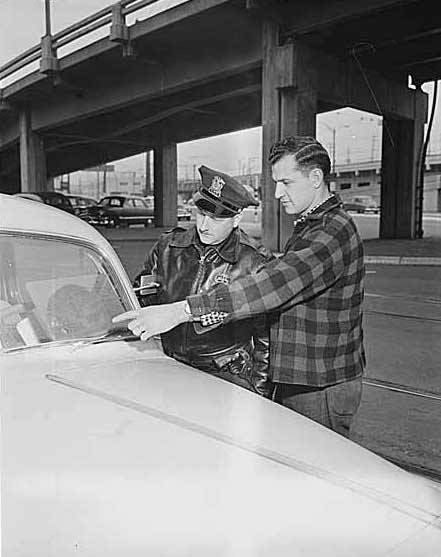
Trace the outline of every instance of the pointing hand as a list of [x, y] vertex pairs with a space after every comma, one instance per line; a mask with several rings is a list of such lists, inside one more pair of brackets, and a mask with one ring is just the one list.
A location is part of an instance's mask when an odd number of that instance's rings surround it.
[[113, 324], [128, 320], [127, 328], [144, 341], [153, 336], [170, 330], [180, 324], [190, 320], [190, 316], [185, 310], [187, 302], [185, 300], [169, 304], [158, 305], [145, 307], [138, 310], [132, 310], [115, 316], [112, 320]]

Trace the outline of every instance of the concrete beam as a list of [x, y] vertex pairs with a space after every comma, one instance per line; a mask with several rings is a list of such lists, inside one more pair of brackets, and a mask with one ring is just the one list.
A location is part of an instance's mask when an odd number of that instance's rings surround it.
[[[351, 19], [358, 18], [368, 15], [374, 12], [402, 5], [409, 4], [409, 0], [341, 0], [337, 2], [320, 2], [319, 4], [305, 0], [301, 1], [297, 0], [295, 4], [295, 9], [291, 21], [284, 22], [290, 33], [294, 33], [298, 35], [323, 29]], [[271, 7], [271, 1], [268, 6]]]
[[[205, 42], [202, 37], [197, 40], [188, 37], [192, 17], [204, 12], [204, 17], [209, 17], [210, 9], [230, 2], [226, 0], [194, 0], [132, 26], [130, 32], [132, 42], [141, 41], [136, 44], [139, 54], [135, 60], [123, 59], [113, 45], [109, 46], [109, 40], [99, 42], [60, 60], [60, 73], [62, 79], [59, 85], [54, 87], [47, 81], [23, 80], [4, 89], [3, 96], [13, 102], [19, 102], [26, 88], [26, 94], [32, 101], [32, 117], [33, 129], [37, 131], [92, 117], [130, 105], [176, 92], [226, 76], [244, 72], [261, 65], [260, 40], [260, 22], [249, 20], [245, 11], [230, 6], [226, 6], [235, 18], [236, 29], [216, 36], [214, 40], [208, 36]], [[180, 39], [178, 30], [173, 27], [166, 34], [173, 33], [173, 41], [168, 40], [166, 50], [163, 44], [164, 37], [156, 37], [154, 33], [163, 31], [168, 26], [173, 26], [187, 19], [187, 30]], [[3, 146], [14, 139], [13, 135], [4, 133]], [[96, 67], [100, 68], [100, 80], [96, 74]], [[143, 45], [148, 38], [149, 44]]]
[[421, 150], [424, 136], [425, 104], [416, 105], [416, 120], [401, 120], [388, 117], [384, 120], [382, 159], [381, 201], [380, 238], [416, 238], [421, 224], [422, 214], [422, 208], [418, 204], [418, 195], [420, 174]]
[[21, 191], [47, 191], [47, 186], [46, 156], [44, 150], [43, 141], [32, 130], [30, 122], [30, 115], [28, 110], [25, 109], [21, 111], [19, 118], [20, 124], [20, 164], [21, 186]]
[[165, 143], [190, 141], [257, 126], [261, 124], [260, 107], [260, 94], [235, 97], [214, 107], [213, 114], [199, 113], [195, 119], [195, 113], [189, 110], [180, 112], [167, 119], [157, 122], [130, 135], [130, 141], [125, 142], [123, 137], [109, 143], [100, 144], [96, 142], [89, 144], [83, 143], [73, 147], [49, 153], [48, 162], [48, 171], [50, 176], [70, 172], [105, 162], [145, 152], [146, 148], [153, 148], [158, 142], [158, 136]]
[[292, 44], [278, 46], [278, 25], [271, 21], [265, 21], [263, 29], [262, 110], [263, 141], [262, 164], [262, 234], [265, 245], [274, 250], [281, 251], [292, 231], [292, 220], [281, 211], [279, 202], [274, 198], [274, 188], [271, 167], [267, 159], [272, 143], [289, 135], [315, 135], [317, 104], [317, 74], [309, 56]]
[[[57, 127], [110, 112], [140, 102], [145, 102], [213, 81], [243, 73], [260, 66], [260, 57], [257, 53], [259, 45], [247, 45], [248, 52], [237, 50], [231, 50], [220, 56], [207, 47], [201, 55], [189, 57], [187, 52], [184, 56], [177, 55], [162, 65], [140, 71], [132, 72], [125, 76], [115, 75], [113, 80], [88, 91], [82, 98], [70, 92], [51, 97], [50, 101], [41, 99], [35, 100], [32, 109], [32, 128], [37, 131]], [[16, 139], [14, 126], [9, 130], [3, 130], [2, 141], [4, 147]]]
[[[407, 83], [399, 83], [387, 78], [372, 70], [361, 70], [355, 59], [341, 60], [324, 52], [310, 48], [299, 41], [292, 42], [293, 57], [298, 56], [305, 60], [309, 59], [309, 65], [317, 70], [318, 80], [318, 94], [320, 102], [333, 104], [339, 106], [348, 106], [377, 114], [388, 114], [396, 118], [416, 119], [416, 100], [427, 104], [427, 94], [419, 90], [408, 89]], [[293, 86], [299, 85], [294, 81]]]
[[155, 222], [155, 227], [175, 227], [177, 224], [177, 148], [176, 143], [171, 143], [166, 145], [162, 145], [154, 149], [154, 178]]

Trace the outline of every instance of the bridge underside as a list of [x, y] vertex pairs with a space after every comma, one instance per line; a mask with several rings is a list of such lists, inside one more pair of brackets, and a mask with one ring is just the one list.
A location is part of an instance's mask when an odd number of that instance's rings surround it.
[[36, 72], [3, 89], [0, 107], [0, 190], [8, 192], [47, 189], [47, 178], [155, 149], [155, 192], [158, 202], [157, 224], [173, 225], [176, 218], [176, 143], [260, 125], [263, 125], [263, 233], [266, 244], [280, 250], [290, 229], [273, 197], [270, 170], [265, 160], [271, 143], [284, 135], [296, 133], [315, 134], [316, 113], [347, 106], [383, 115], [387, 133], [383, 133], [382, 206], [380, 233], [382, 237], [418, 237], [421, 217], [421, 197], [419, 193], [419, 164], [427, 106], [427, 96], [418, 88], [408, 89], [409, 73], [417, 85], [441, 75], [441, 49], [436, 40], [437, 19], [426, 17], [436, 2], [421, 2], [382, 0], [348, 0], [323, 3], [301, 0], [294, 2], [255, 0], [193, 0], [130, 27], [130, 37], [137, 56], [124, 56], [122, 47], [105, 38], [60, 60], [60, 71], [51, 77]]

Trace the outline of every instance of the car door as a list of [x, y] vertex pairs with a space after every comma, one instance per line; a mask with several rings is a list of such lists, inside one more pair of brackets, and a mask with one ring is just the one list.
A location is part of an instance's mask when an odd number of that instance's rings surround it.
[[132, 199], [134, 206], [136, 221], [138, 223], [146, 224], [150, 221], [153, 216], [149, 210], [147, 204], [143, 200], [138, 198]]
[[115, 222], [125, 222], [125, 218], [124, 201], [121, 197], [111, 197], [108, 201], [107, 209], [111, 218], [113, 217], [115, 220]]
[[131, 198], [125, 198], [123, 202], [121, 219], [123, 220], [123, 224], [127, 226], [131, 224], [135, 224], [139, 221], [140, 217], [137, 213], [137, 210], [134, 204], [134, 200]]

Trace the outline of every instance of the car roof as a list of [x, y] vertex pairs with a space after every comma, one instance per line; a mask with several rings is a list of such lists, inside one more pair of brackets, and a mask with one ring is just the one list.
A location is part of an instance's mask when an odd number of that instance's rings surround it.
[[93, 243], [97, 245], [100, 249], [106, 252], [112, 251], [106, 239], [91, 226], [82, 220], [66, 212], [51, 206], [18, 196], [4, 194], [0, 194], [0, 227], [2, 231], [8, 231], [29, 232], [33, 233], [74, 238]]
[[64, 196], [71, 198], [75, 198], [95, 200], [93, 197], [80, 194], [70, 193], [63, 193]]
[[112, 198], [118, 198], [122, 199], [131, 198], [144, 199], [144, 196], [140, 195], [126, 194], [110, 194], [102, 197], [101, 200], [103, 199]]

